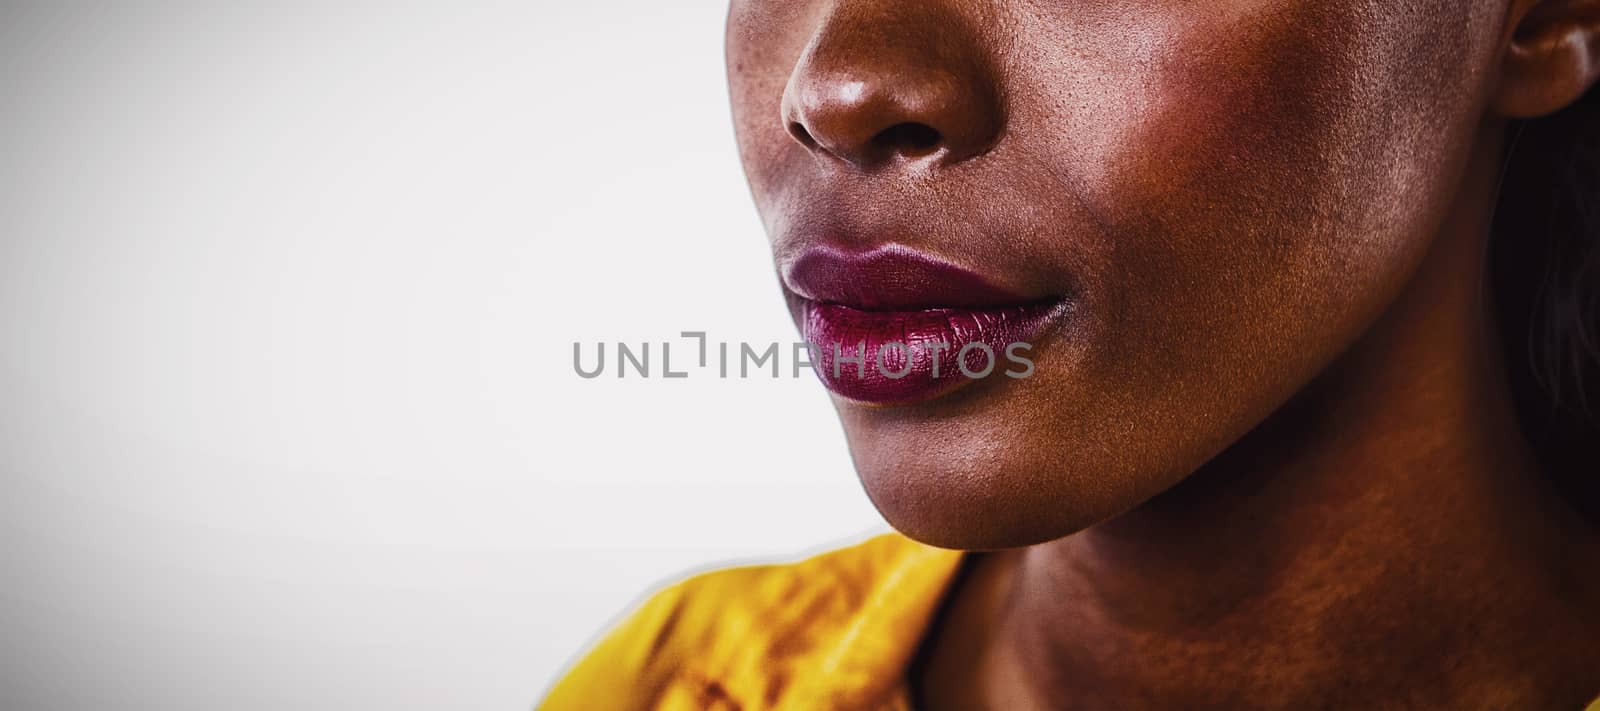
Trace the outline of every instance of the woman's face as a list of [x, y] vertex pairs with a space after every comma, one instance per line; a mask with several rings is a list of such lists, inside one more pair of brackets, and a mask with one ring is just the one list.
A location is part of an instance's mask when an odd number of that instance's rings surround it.
[[[935, 545], [970, 549], [1023, 545], [1058, 538], [1126, 510], [1173, 485], [1263, 420], [1359, 337], [1407, 282], [1444, 218], [1479, 130], [1506, 18], [1499, 0], [732, 0], [726, 57], [741, 156], [786, 289], [805, 334], [823, 349], [819, 367], [835, 398], [859, 472], [877, 508], [902, 532]], [[890, 340], [913, 342], [886, 362], [924, 380], [930, 342], [950, 336], [996, 345], [1025, 340], [1030, 376], [1001, 353], [990, 377], [917, 383], [872, 376], [874, 352]], [[840, 342], [847, 357], [865, 342], [869, 375], [849, 361], [836, 376], [827, 349]]]

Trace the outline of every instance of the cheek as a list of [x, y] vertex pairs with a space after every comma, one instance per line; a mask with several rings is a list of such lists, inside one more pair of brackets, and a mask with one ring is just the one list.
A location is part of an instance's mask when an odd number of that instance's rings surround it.
[[730, 5], [726, 28], [725, 47], [730, 99], [736, 137], [743, 166], [759, 208], [783, 175], [804, 169], [808, 155], [795, 149], [780, 120], [783, 92], [792, 72], [827, 4], [810, 1], [734, 0]]
[[[1248, 356], [1258, 369], [1239, 378], [1291, 385], [1346, 344], [1394, 294], [1427, 249], [1459, 173], [1450, 163], [1472, 136], [1479, 111], [1475, 67], [1487, 63], [1491, 25], [1465, 4], [1410, 9], [1419, 16], [1409, 19], [1393, 4], [1380, 14], [1360, 3], [1332, 2], [1203, 3], [1128, 25], [1084, 26], [1075, 52], [1060, 61], [1090, 68], [1056, 74], [1070, 77], [1065, 101], [1033, 117], [1050, 145], [1040, 148], [1102, 227], [1108, 258], [1098, 279], [1116, 319], [1105, 351], [1118, 353], [1126, 369], [1179, 377], [1188, 372], [1217, 373], [1216, 365]], [[1062, 96], [1062, 89], [1038, 85], [1027, 91]], [[1453, 32], [1417, 32], [1430, 27], [1461, 28]], [[1163, 363], [1134, 363], [1139, 353]]]
[[[1327, 310], [1347, 301], [1333, 286], [1359, 289], [1363, 275], [1399, 268], [1415, 259], [1395, 259], [1397, 251], [1420, 254], [1421, 239], [1410, 245], [1378, 239], [1365, 222], [1391, 209], [1373, 175], [1385, 172], [1375, 135], [1362, 130], [1363, 92], [1351, 85], [1359, 74], [1356, 48], [1333, 41], [1322, 47], [1303, 28], [1324, 26], [1331, 19], [1260, 9], [1242, 16], [1213, 15], [1167, 36], [1153, 48], [1150, 76], [1126, 95], [1139, 117], [1106, 137], [1103, 159], [1083, 181], [1115, 242], [1119, 283], [1126, 288], [1127, 310], [1150, 318], [1145, 331], [1124, 334], [1133, 339], [1160, 338], [1166, 350], [1184, 342], [1195, 346], [1187, 362], [1210, 371], [1207, 359], [1233, 340], [1242, 348], [1259, 331], [1282, 341], [1284, 325], [1327, 320]], [[1346, 272], [1335, 284], [1332, 271]]]

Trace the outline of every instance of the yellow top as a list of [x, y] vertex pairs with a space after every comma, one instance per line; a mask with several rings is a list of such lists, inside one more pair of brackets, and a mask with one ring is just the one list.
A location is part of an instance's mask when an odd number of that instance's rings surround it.
[[[905, 671], [963, 557], [960, 552], [927, 547], [897, 534], [885, 534], [854, 546], [822, 554], [794, 564], [739, 567], [698, 575], [654, 594], [602, 640], [555, 685], [539, 708], [543, 711], [637, 710], [749, 711], [779, 709], [874, 711], [912, 711]], [[1600, 711], [1598, 698], [1585, 711]]]
[[904, 672], [961, 561], [963, 553], [926, 546], [897, 534], [884, 534], [850, 547], [825, 553], [794, 564], [739, 567], [698, 575], [656, 593], [600, 641], [553, 689], [540, 707], [541, 711], [657, 709], [661, 710], [770, 709], [909, 711], [911, 707]]

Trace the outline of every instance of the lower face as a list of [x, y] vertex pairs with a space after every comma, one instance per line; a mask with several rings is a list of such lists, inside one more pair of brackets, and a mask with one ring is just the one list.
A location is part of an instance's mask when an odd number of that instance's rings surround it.
[[[928, 544], [967, 549], [1021, 546], [1059, 538], [1127, 510], [1177, 483], [1266, 418], [1360, 336], [1408, 280], [1439, 227], [1479, 128], [1488, 69], [1500, 41], [1503, 8], [1496, 1], [1242, 0], [1149, 3], [1141, 0], [924, 2], [911, 9], [893, 0], [733, 0], [729, 18], [727, 56], [740, 153], [797, 321], [824, 352], [820, 361], [866, 490], [892, 526]], [[927, 73], [977, 86], [996, 98], [989, 110], [998, 130], [980, 155], [945, 162], [899, 157], [863, 168], [796, 137], [784, 99], [822, 66], [868, 89]], [[962, 339], [989, 345], [996, 362], [987, 377], [927, 373], [927, 342]], [[887, 355], [888, 373], [905, 370], [913, 382], [872, 373], [834, 376], [830, 349], [880, 351], [890, 340], [912, 343]], [[1026, 341], [1029, 375], [1003, 348]], [[970, 364], [951, 349], [947, 363]]]

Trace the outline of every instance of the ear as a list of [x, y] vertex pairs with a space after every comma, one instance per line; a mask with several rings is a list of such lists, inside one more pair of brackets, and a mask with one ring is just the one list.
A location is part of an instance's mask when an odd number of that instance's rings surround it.
[[1491, 98], [1491, 108], [1509, 118], [1533, 118], [1556, 112], [1579, 99], [1600, 77], [1600, 0], [1511, 0], [1509, 32], [1499, 84]]

